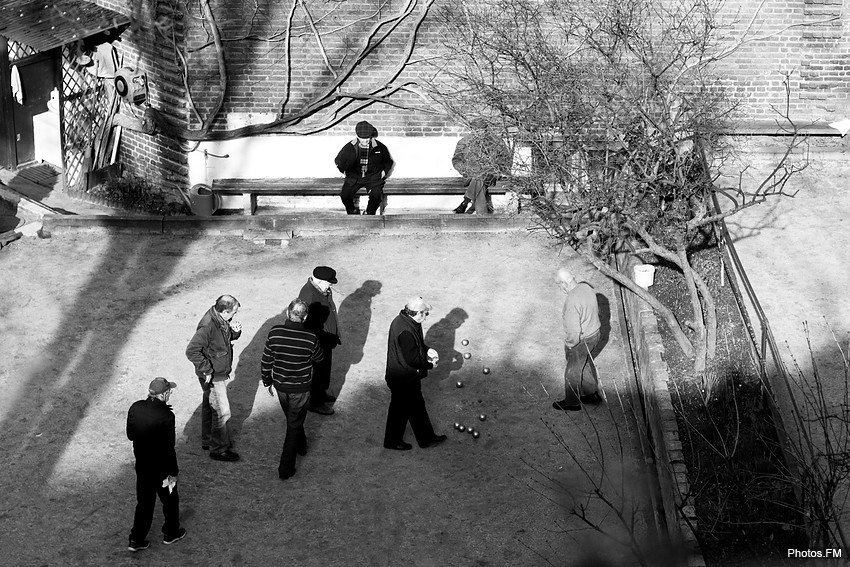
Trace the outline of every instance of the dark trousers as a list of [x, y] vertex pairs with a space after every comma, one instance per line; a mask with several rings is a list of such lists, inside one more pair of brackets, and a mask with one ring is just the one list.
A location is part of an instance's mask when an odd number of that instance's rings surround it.
[[179, 498], [176, 486], [171, 493], [167, 488], [162, 486], [163, 479], [160, 475], [138, 471], [136, 485], [137, 503], [134, 518], [134, 523], [129, 537], [132, 542], [141, 542], [145, 540], [151, 527], [157, 495], [162, 504], [165, 519], [161, 532], [166, 536], [175, 535], [180, 528], [179, 513]]
[[403, 441], [406, 426], [409, 421], [417, 442], [421, 447], [430, 443], [436, 436], [426, 408], [424, 399], [421, 392], [421, 381], [417, 379], [409, 379], [388, 384], [391, 392], [391, 399], [387, 416], [384, 443], [386, 445], [397, 444]]
[[[313, 365], [312, 380], [310, 394], [310, 403], [314, 405], [323, 405], [326, 401], [326, 393], [330, 383], [332, 366], [333, 350], [332, 346], [323, 344], [324, 357], [322, 361]], [[336, 342], [332, 344], [336, 347]]]
[[596, 367], [590, 353], [597, 345], [599, 338], [599, 333], [595, 333], [571, 348], [565, 346], [566, 367], [564, 376], [565, 382], [565, 401], [567, 405], [576, 405], [580, 404], [579, 396], [589, 395], [598, 391], [598, 376]]
[[304, 424], [310, 397], [310, 392], [298, 393], [287, 393], [277, 390], [278, 398], [286, 419], [287, 427], [279, 465], [279, 474], [283, 475], [295, 471], [296, 452], [306, 452], [307, 445]]
[[341, 201], [345, 207], [347, 214], [357, 214], [357, 210], [354, 203], [354, 198], [359, 189], [365, 187], [368, 193], [369, 197], [366, 213], [368, 215], [374, 215], [380, 207], [383, 197], [383, 188], [385, 184], [384, 180], [379, 175], [363, 178], [346, 178], [342, 187], [340, 194]]

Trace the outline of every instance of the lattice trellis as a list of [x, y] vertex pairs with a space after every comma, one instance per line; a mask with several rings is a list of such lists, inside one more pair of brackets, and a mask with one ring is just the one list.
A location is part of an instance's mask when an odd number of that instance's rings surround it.
[[13, 63], [14, 62], [37, 53], [37, 50], [13, 40], [7, 40], [8, 47], [9, 61]]
[[83, 68], [77, 66], [74, 52], [68, 44], [62, 47], [63, 126], [64, 132], [63, 142], [65, 179], [66, 189], [77, 191], [86, 191], [86, 174], [89, 170], [94, 145], [98, 134], [107, 120], [111, 103], [108, 91], [102, 79], [94, 76]]

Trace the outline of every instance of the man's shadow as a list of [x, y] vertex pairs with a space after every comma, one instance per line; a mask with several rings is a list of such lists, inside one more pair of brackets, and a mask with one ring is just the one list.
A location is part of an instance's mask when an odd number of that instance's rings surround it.
[[[281, 313], [270, 318], [262, 325], [240, 353], [238, 362], [232, 374], [233, 381], [228, 388], [228, 395], [231, 411], [231, 417], [228, 423], [231, 432], [237, 443], [243, 424], [251, 415], [257, 391], [261, 384], [261, 361], [266, 339], [271, 328], [276, 325], [283, 324], [286, 320], [286, 308]], [[189, 439], [197, 438], [201, 430], [201, 406], [200, 403], [186, 424], [184, 431]], [[233, 344], [235, 349], [239, 347], [239, 343], [247, 338], [244, 335]]]
[[344, 298], [338, 307], [337, 312], [338, 322], [342, 344], [335, 349], [332, 377], [336, 377], [337, 384], [332, 384], [332, 389], [338, 393], [342, 391], [348, 373], [352, 366], [359, 363], [363, 357], [365, 343], [370, 329], [372, 312], [372, 299], [381, 293], [382, 283], [375, 280], [366, 280], [360, 287]]
[[434, 349], [439, 353], [439, 362], [437, 368], [429, 371], [429, 379], [440, 381], [447, 379], [451, 373], [461, 369], [464, 361], [462, 353], [457, 351], [454, 347], [456, 340], [456, 331], [468, 318], [467, 312], [458, 306], [448, 312], [446, 316], [432, 325], [428, 330], [425, 337], [425, 344]]
[[600, 323], [600, 336], [596, 346], [591, 353], [591, 357], [595, 358], [600, 354], [609, 341], [611, 328], [610, 314], [610, 303], [607, 297], [600, 293], [596, 293], [596, 297], [598, 306], [598, 312]]

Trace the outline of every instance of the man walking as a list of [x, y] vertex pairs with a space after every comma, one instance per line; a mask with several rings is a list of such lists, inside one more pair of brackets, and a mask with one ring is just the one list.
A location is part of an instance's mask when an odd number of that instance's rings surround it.
[[385, 379], [391, 392], [391, 399], [387, 417], [384, 442], [384, 448], [396, 450], [410, 450], [412, 445], [404, 442], [403, 438], [408, 421], [421, 448], [432, 447], [443, 442], [448, 438], [444, 435], [436, 435], [430, 420], [421, 391], [421, 380], [428, 375], [428, 370], [436, 367], [438, 363], [437, 351], [428, 348], [424, 341], [421, 324], [429, 314], [431, 307], [420, 297], [411, 298], [390, 325]]
[[339, 171], [346, 176], [340, 194], [341, 200], [348, 214], [361, 214], [355, 204], [354, 198], [359, 189], [365, 187], [369, 196], [366, 215], [375, 215], [381, 205], [383, 197], [383, 188], [393, 169], [394, 163], [386, 146], [377, 140], [378, 133], [376, 128], [368, 122], [360, 121], [355, 128], [356, 138], [344, 146], [335, 158], [335, 164]]
[[135, 459], [137, 503], [134, 518], [134, 523], [129, 536], [128, 550], [134, 552], [146, 549], [151, 545], [146, 538], [151, 526], [157, 495], [162, 503], [164, 519], [162, 530], [164, 544], [169, 545], [185, 537], [187, 531], [179, 525], [179, 498], [176, 485], [179, 472], [175, 449], [175, 415], [167, 403], [176, 384], [158, 376], [150, 383], [147, 398], [133, 403], [128, 412], [126, 430], [127, 438], [133, 442]]
[[565, 383], [565, 399], [552, 403], [555, 409], [565, 411], [580, 411], [583, 404], [598, 404], [603, 400], [598, 392], [598, 375], [591, 353], [596, 346], [599, 340], [601, 326], [598, 311], [598, 304], [594, 290], [586, 281], [578, 282], [568, 269], [562, 268], [557, 271], [556, 281], [560, 289], [566, 296], [562, 311], [562, 319], [565, 336], [564, 343], [566, 366], [564, 377]]
[[323, 415], [333, 415], [334, 409], [330, 406], [337, 398], [327, 392], [331, 377], [333, 349], [341, 344], [338, 322], [337, 309], [333, 299], [332, 286], [337, 283], [336, 271], [328, 266], [317, 266], [300, 291], [298, 298], [309, 306], [308, 316], [305, 323], [307, 329], [315, 333], [323, 350], [324, 358], [314, 364], [310, 401], [307, 410]]
[[314, 363], [322, 362], [323, 352], [316, 334], [305, 328], [304, 322], [308, 317], [308, 305], [300, 299], [295, 299], [289, 305], [286, 312], [287, 320], [281, 325], [274, 326], [269, 332], [264, 349], [261, 364], [261, 375], [264, 386], [277, 390], [279, 400], [287, 422], [287, 428], [279, 465], [279, 478], [288, 479], [295, 474], [296, 452], [302, 456], [307, 454], [307, 446], [304, 423], [310, 396], [311, 379]]
[[233, 353], [232, 342], [241, 337], [241, 324], [233, 319], [240, 307], [239, 303], [232, 295], [223, 295], [217, 299], [215, 303], [200, 320], [195, 333], [186, 349], [186, 356], [193, 364], [203, 391], [202, 412], [202, 449], [209, 450], [211, 459], [222, 461], [239, 461], [239, 455], [232, 450], [233, 445], [228, 425], [231, 414], [227, 391], [227, 386], [232, 380], [230, 376], [232, 369]]

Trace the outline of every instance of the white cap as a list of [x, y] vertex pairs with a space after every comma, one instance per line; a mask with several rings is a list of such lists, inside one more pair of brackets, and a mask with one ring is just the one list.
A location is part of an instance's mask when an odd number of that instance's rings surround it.
[[408, 300], [406, 307], [408, 310], [417, 312], [428, 311], [431, 309], [431, 305], [425, 302], [425, 300], [420, 296], [415, 296]]

